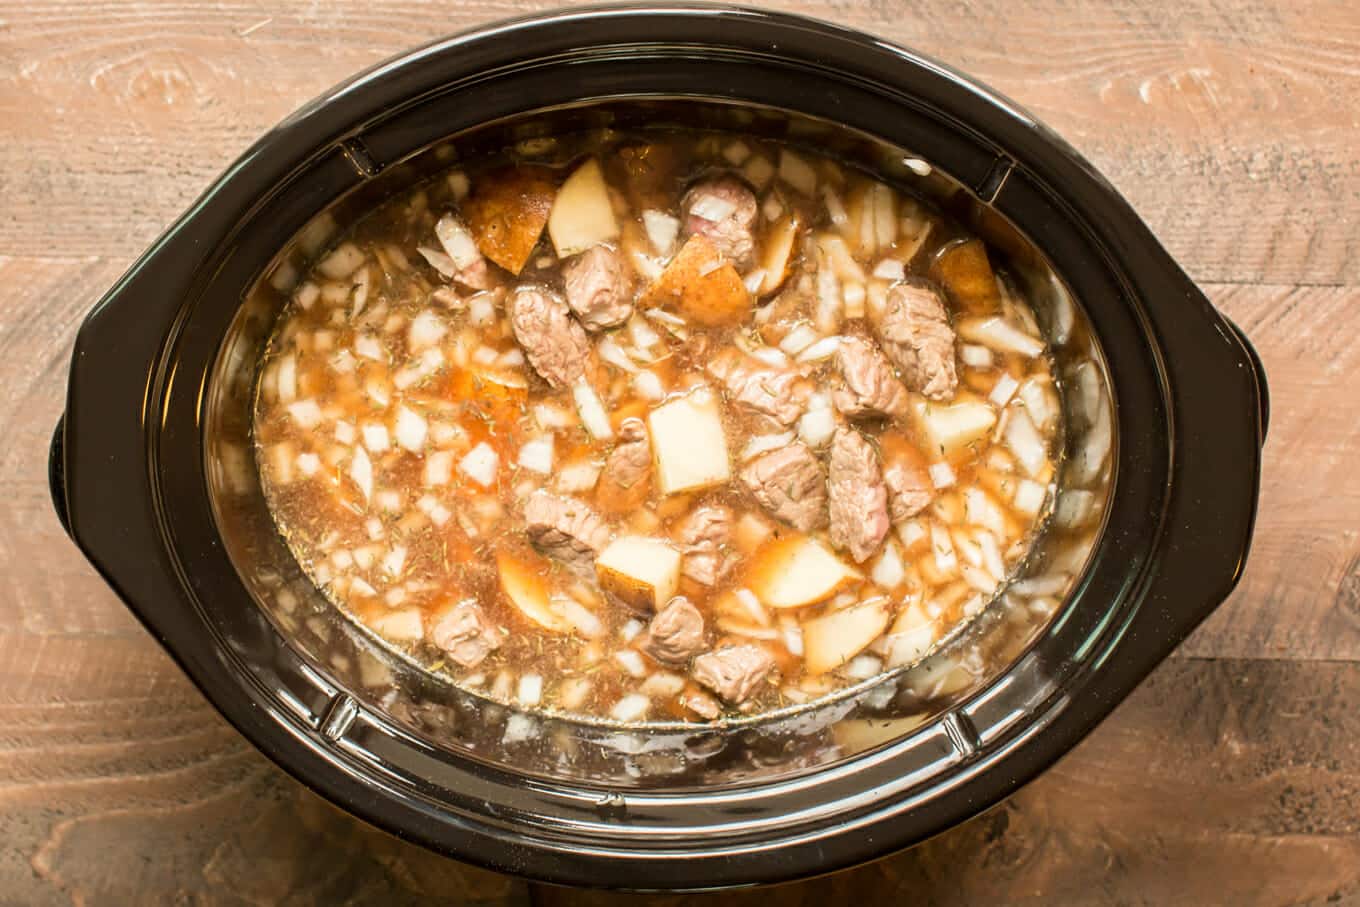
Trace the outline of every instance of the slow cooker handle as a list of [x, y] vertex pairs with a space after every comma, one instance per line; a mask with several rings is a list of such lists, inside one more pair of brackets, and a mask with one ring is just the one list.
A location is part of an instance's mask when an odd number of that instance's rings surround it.
[[65, 428], [65, 413], [63, 412], [55, 426], [49, 448], [48, 478], [50, 492], [55, 511], [64, 531], [71, 537], [71, 527], [67, 504], [65, 478], [64, 438]]

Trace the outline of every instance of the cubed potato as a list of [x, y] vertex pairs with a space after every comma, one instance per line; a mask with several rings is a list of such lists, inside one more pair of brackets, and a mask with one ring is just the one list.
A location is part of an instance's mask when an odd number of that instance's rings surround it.
[[558, 190], [547, 221], [547, 229], [559, 257], [564, 258], [586, 250], [600, 243], [618, 239], [619, 229], [608, 187], [598, 160], [591, 158], [575, 170]]
[[717, 396], [708, 388], [701, 388], [689, 394], [659, 406], [649, 414], [648, 423], [656, 468], [655, 475], [661, 493], [667, 495], [705, 488], [727, 482], [730, 477], [730, 459]]
[[569, 633], [572, 626], [552, 609], [550, 591], [545, 577], [550, 569], [548, 562], [539, 556], [515, 554], [501, 550], [496, 555], [501, 589], [509, 602], [526, 618], [536, 625], [555, 633]]
[[596, 559], [596, 571], [601, 587], [630, 607], [643, 612], [655, 612], [674, 596], [678, 586], [681, 566], [681, 555], [679, 551], [661, 539], [643, 536], [624, 536], [613, 541]]
[[794, 253], [802, 221], [796, 212], [789, 212], [771, 226], [765, 238], [760, 265], [764, 273], [759, 291], [761, 296], [767, 296], [779, 290], [791, 272], [794, 259]]
[[808, 536], [789, 534], [775, 538], [764, 546], [754, 555], [747, 579], [748, 586], [765, 605], [775, 608], [792, 608], [806, 606], [826, 599], [850, 582], [861, 578], [861, 574], [841, 560], [820, 542]]
[[970, 314], [989, 314], [1000, 309], [1000, 298], [996, 278], [988, 257], [985, 245], [978, 239], [971, 239], [948, 246], [936, 259], [930, 270], [930, 276], [942, 285], [955, 304]]
[[861, 752], [902, 737], [923, 724], [929, 717], [928, 712], [897, 718], [844, 719], [831, 726], [833, 738], [845, 755]]
[[482, 254], [499, 266], [516, 275], [520, 273], [529, 259], [548, 221], [556, 193], [556, 180], [552, 172], [545, 167], [513, 167], [478, 179], [477, 190], [462, 205], [462, 214]]
[[641, 308], [670, 308], [689, 321], [708, 326], [732, 324], [742, 321], [752, 311], [750, 294], [735, 267], [720, 254], [710, 240], [699, 233], [689, 238], [656, 279], [644, 291], [639, 300]]
[[921, 429], [930, 442], [929, 453], [948, 457], [986, 436], [997, 421], [996, 411], [987, 404], [968, 400], [946, 405], [918, 400], [913, 406]]
[[891, 614], [889, 599], [880, 597], [802, 622], [805, 670], [811, 674], [820, 674], [838, 668], [860, 653], [887, 628]]

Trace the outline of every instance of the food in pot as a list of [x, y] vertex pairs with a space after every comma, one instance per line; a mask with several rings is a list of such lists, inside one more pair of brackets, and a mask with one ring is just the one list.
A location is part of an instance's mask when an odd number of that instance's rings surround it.
[[1026, 557], [1051, 503], [1062, 425], [1049, 355], [1032, 311], [980, 242], [933, 208], [865, 174], [796, 147], [724, 134], [679, 131], [565, 136], [446, 172], [378, 209], [319, 256], [280, 318], [261, 369], [254, 429], [264, 492], [281, 533], [304, 570], [338, 607], [425, 666], [489, 697], [521, 706], [619, 720], [708, 721], [808, 702], [914, 661], [993, 600]]

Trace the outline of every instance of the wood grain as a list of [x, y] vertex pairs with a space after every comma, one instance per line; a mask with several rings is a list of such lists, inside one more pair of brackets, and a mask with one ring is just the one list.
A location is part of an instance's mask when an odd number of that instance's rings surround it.
[[[978, 76], [1028, 106], [1088, 155], [1127, 195], [1194, 277], [1205, 281], [1323, 284], [1356, 283], [1360, 273], [1360, 163], [1352, 151], [1360, 110], [1360, 17], [1352, 0], [1304, 0], [1300, 3], [1053, 0], [972, 0], [965, 4], [913, 4], [908, 14], [894, 1], [801, 0], [767, 5], [827, 17], [921, 49]], [[512, 13], [546, 8], [547, 3], [476, 0], [454, 6], [429, 0], [376, 0], [364, 4], [147, 2], [99, 4], [98, 27], [91, 27], [89, 4], [44, 0], [7, 9], [0, 48], [0, 115], [10, 133], [0, 146], [1, 248], [13, 254], [135, 255], [259, 134], [288, 112], [336, 81], [405, 47]]]
[[1360, 205], [1360, 8], [1351, 0], [1111, 0], [970, 0], [957, 4], [907, 4], [899, 0], [807, 0], [770, 4], [865, 28], [947, 60], [1013, 96], [1075, 143], [1126, 194], [1210, 296], [1254, 338], [1270, 376], [1274, 411], [1254, 553], [1238, 592], [1117, 713], [1054, 770], [996, 810], [913, 851], [834, 877], [763, 892], [674, 899], [587, 894], [529, 886], [441, 859], [378, 832], [330, 807], [269, 764], [212, 711], [64, 538], [46, 499], [46, 444], [61, 408], [71, 340], [83, 314], [131, 261], [251, 140], [300, 103], [352, 72], [419, 41], [547, 4], [525, 0], [318, 2], [0, 2], [0, 480], [0, 800], [0, 904], [412, 904], [561, 905], [729, 903], [1109, 904], [1360, 904], [1360, 486], [1354, 478], [1360, 447]]

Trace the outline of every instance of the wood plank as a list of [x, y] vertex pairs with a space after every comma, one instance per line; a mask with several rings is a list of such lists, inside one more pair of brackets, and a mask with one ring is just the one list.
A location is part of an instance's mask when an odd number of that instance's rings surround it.
[[[1123, 190], [1194, 277], [1204, 281], [1331, 284], [1360, 282], [1360, 167], [1352, 146], [1360, 109], [1360, 18], [1350, 0], [1313, 0], [1289, 5], [1253, 0], [1232, 3], [1119, 0], [970, 0], [965, 6], [918, 4], [907, 16], [893, 0], [851, 4], [829, 0], [782, 0], [769, 6], [831, 18], [919, 48], [974, 74], [1028, 106], [1082, 150]], [[91, 28], [88, 4], [44, 0], [5, 11], [0, 69], [0, 168], [7, 217], [0, 218], [0, 254], [134, 256], [256, 137], [308, 98], [366, 65], [445, 33], [549, 4], [477, 0], [452, 7], [429, 0], [378, 0], [360, 5], [241, 1], [203, 5], [164, 0], [99, 6], [99, 27]]]
[[1093, 905], [1126, 904], [1197, 907], [1206, 904], [1287, 905], [1358, 902], [1360, 889], [1360, 716], [1351, 705], [1360, 695], [1360, 676], [1350, 664], [1176, 659], [1162, 666], [1113, 716], [1059, 765], [998, 808], [915, 849], [860, 868], [804, 883], [710, 896], [639, 896], [535, 888], [535, 903], [541, 907], [669, 907], [719, 903], [727, 907], [811, 907], [824, 904], [1007, 905]]

